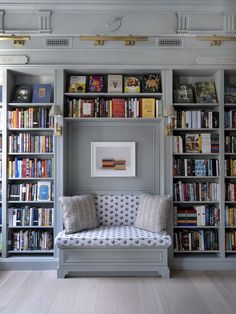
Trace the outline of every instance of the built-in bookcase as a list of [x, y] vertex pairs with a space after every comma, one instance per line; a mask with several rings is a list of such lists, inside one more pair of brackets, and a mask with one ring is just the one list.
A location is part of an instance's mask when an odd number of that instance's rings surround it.
[[[7, 97], [6, 101], [7, 109], [7, 121], [6, 132], [7, 136], [6, 155], [6, 164], [7, 168], [6, 177], [6, 193], [5, 197], [6, 211], [5, 217], [7, 226], [6, 231], [6, 256], [34, 256], [39, 255], [46, 256], [54, 254], [54, 233], [55, 209], [54, 202], [55, 170], [54, 142], [53, 131], [54, 131], [52, 118], [49, 115], [50, 108], [54, 102], [54, 91], [55, 79], [54, 70], [31, 69], [29, 70], [7, 70], [6, 74], [7, 80]], [[36, 84], [51, 84], [52, 88], [52, 96], [49, 103], [32, 103], [32, 97], [33, 89]], [[19, 86], [28, 86], [31, 90], [31, 96], [29, 101], [25, 102], [20, 100], [16, 101], [16, 91]], [[40, 194], [45, 186], [49, 194], [46, 199]]]
[[2, 75], [2, 71], [0, 71], [0, 257], [2, 253], [2, 145], [3, 147], [2, 142], [3, 138], [2, 134], [3, 124], [3, 115], [2, 96], [2, 89], [3, 91], [2, 84], [3, 80]]
[[[173, 245], [173, 250], [174, 258], [182, 257], [220, 257], [220, 253], [222, 248], [221, 238], [222, 218], [223, 213], [221, 179], [223, 175], [222, 170], [222, 158], [220, 153], [221, 145], [221, 138], [220, 131], [222, 116], [220, 108], [224, 105], [221, 103], [222, 99], [221, 72], [214, 70], [175, 70], [173, 73], [173, 89], [176, 89], [176, 84], [183, 84], [192, 90], [191, 102], [183, 96], [184, 102], [179, 101], [173, 104], [175, 112], [175, 127], [173, 131], [173, 209], [174, 216]], [[215, 102], [197, 102], [196, 91], [197, 82], [213, 82], [215, 86], [217, 101]]]
[[225, 223], [225, 247], [226, 257], [236, 257], [236, 190], [236, 96], [231, 94], [232, 90], [236, 90], [236, 70], [226, 70], [224, 73], [224, 84], [225, 88], [224, 107], [224, 133], [225, 139], [224, 156], [225, 193], [224, 197]]
[[[98, 72], [94, 71], [83, 72], [66, 70], [64, 73], [64, 115], [67, 120], [72, 119], [118, 119], [122, 118], [127, 119], [142, 118], [146, 118], [150, 119], [150, 117], [144, 117], [141, 111], [142, 106], [141, 103], [146, 101], [148, 107], [150, 104], [150, 100], [152, 100], [151, 105], [153, 104], [154, 109], [150, 109], [154, 112], [152, 119], [156, 119], [161, 117], [163, 110], [163, 95], [164, 95], [162, 82], [163, 76], [163, 71], [159, 70], [139, 70], [141, 71], [136, 70], [131, 72], [124, 71], [117, 73], [106, 70], [106, 72], [102, 71]], [[143, 87], [143, 75], [156, 74], [160, 76], [160, 87], [158, 92], [144, 92]], [[86, 77], [86, 85], [85, 92], [70, 92], [70, 80], [72, 76], [82, 76]], [[89, 89], [89, 78], [93, 75], [98, 75], [104, 77], [104, 87], [102, 92], [91, 92]], [[139, 78], [140, 82], [140, 92], [130, 91], [129, 93], [125, 92], [124, 79], [129, 76]], [[122, 76], [121, 84], [119, 92], [109, 92], [108, 87], [109, 75], [115, 75], [113, 74]], [[84, 110], [85, 104], [90, 102], [93, 109]], [[124, 108], [124, 114], [118, 112], [120, 108]], [[115, 105], [118, 110], [114, 109]]]

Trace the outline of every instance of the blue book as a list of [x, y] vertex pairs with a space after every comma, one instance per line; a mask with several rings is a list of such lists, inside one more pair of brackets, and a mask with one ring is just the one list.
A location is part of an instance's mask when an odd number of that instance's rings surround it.
[[195, 160], [195, 176], [206, 176], [206, 164], [205, 160]]
[[32, 103], [50, 103], [51, 101], [52, 92], [52, 88], [51, 84], [35, 84], [33, 87], [33, 92]]

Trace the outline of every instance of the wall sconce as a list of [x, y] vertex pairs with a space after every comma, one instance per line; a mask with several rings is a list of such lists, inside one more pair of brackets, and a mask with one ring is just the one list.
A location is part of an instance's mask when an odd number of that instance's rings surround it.
[[0, 36], [0, 40], [12, 40], [14, 45], [17, 46], [23, 46], [25, 45], [25, 41], [31, 39], [30, 36], [25, 35], [23, 36], [19, 36], [12, 34], [14, 35], [2, 35]]
[[85, 35], [87, 36], [80, 36], [80, 40], [83, 41], [93, 41], [95, 46], [103, 46], [106, 41], [123, 41], [125, 46], [131, 46], [135, 45], [136, 42], [147, 42], [148, 40], [148, 36], [136, 36], [132, 35], [124, 36], [104, 35], [95, 35], [89, 36]]
[[175, 120], [176, 116], [175, 118], [174, 110], [172, 105], [169, 105], [165, 111], [166, 111], [166, 114], [162, 116], [164, 117], [162, 118], [166, 118], [167, 120], [167, 122], [165, 126], [165, 135], [167, 136], [171, 136], [173, 131]]
[[59, 105], [55, 105], [54, 103], [51, 108], [49, 114], [50, 117], [54, 117], [54, 135], [59, 136], [63, 135], [62, 134], [62, 127], [63, 126], [59, 125], [58, 120], [59, 117], [63, 117], [63, 115], [61, 109]]

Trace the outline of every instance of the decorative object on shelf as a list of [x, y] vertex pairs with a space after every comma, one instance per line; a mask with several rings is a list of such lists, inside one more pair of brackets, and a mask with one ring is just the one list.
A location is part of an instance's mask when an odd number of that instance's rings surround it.
[[165, 126], [165, 135], [167, 136], [171, 136], [172, 134], [175, 123], [175, 118], [176, 118], [174, 113], [174, 109], [172, 105], [168, 105], [164, 111], [164, 115], [163, 113], [162, 117], [167, 119], [167, 122]]
[[20, 86], [16, 86], [15, 100], [14, 101], [18, 103], [29, 103], [31, 100], [31, 93], [32, 91], [31, 86], [25, 85], [18, 85]]
[[105, 91], [105, 76], [103, 75], [90, 75], [88, 78], [88, 92], [100, 93]]
[[54, 117], [54, 135], [61, 136], [62, 134], [62, 125], [59, 125], [58, 118], [61, 117], [62, 119], [63, 115], [59, 105], [57, 105], [53, 104], [50, 110], [49, 115], [50, 117]]
[[215, 83], [212, 81], [208, 81], [204, 82], [195, 82], [195, 87], [196, 99], [197, 103], [217, 103], [217, 97], [215, 87]]
[[133, 177], [136, 175], [135, 154], [135, 142], [91, 142], [91, 177]]
[[81, 76], [82, 75], [78, 76], [70, 76], [69, 91], [69, 93], [77, 93], [75, 92], [81, 93], [85, 93], [86, 91], [86, 77], [85, 75]]
[[225, 85], [224, 90], [224, 102], [227, 103], [235, 103], [236, 105], [236, 84], [228, 84], [230, 85]]
[[50, 103], [51, 101], [52, 92], [52, 88], [51, 84], [36, 84], [34, 85], [33, 86], [33, 90], [32, 103]]
[[141, 91], [141, 78], [136, 76], [124, 76], [124, 92], [127, 93], [140, 93]]
[[161, 92], [161, 78], [160, 74], [147, 74], [143, 76], [142, 85], [142, 92], [147, 93], [156, 93]]
[[107, 41], [124, 41], [125, 46], [131, 46], [135, 45], [136, 42], [141, 42], [148, 41], [148, 36], [132, 36], [134, 35], [122, 36], [104, 35], [95, 35], [89, 36], [85, 35], [87, 36], [80, 36], [80, 40], [83, 41], [94, 41], [94, 46], [103, 46], [106, 40]]
[[175, 84], [174, 87], [174, 102], [177, 103], [193, 103], [194, 101], [193, 92], [193, 88], [192, 84]]
[[108, 93], [122, 93], [123, 85], [123, 79], [122, 75], [108, 75], [107, 88], [108, 86]]

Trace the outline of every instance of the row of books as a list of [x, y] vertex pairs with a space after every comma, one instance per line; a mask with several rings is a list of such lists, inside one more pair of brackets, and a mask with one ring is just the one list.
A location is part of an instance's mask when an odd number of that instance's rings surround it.
[[2, 177], [2, 160], [0, 158], [0, 180]]
[[2, 225], [2, 207], [0, 205], [0, 225]]
[[236, 231], [226, 231], [225, 236], [225, 247], [226, 251], [236, 251]]
[[234, 84], [227, 84], [229, 85], [225, 85], [224, 90], [224, 97], [225, 95], [224, 99], [225, 103], [236, 103], [236, 85]]
[[236, 176], [236, 159], [226, 159], [224, 163], [225, 169], [225, 176]]
[[236, 201], [236, 185], [235, 183], [231, 183], [227, 182], [225, 184], [225, 200], [228, 201]]
[[219, 153], [219, 134], [215, 133], [204, 133], [200, 134], [183, 134], [176, 136], [174, 136], [174, 153]]
[[226, 205], [225, 210], [225, 225], [228, 226], [236, 226], [236, 208], [231, 206]]
[[218, 250], [219, 245], [218, 244], [218, 231], [213, 229], [209, 230], [196, 230], [182, 229], [174, 232], [174, 250], [177, 251], [199, 251]]
[[192, 84], [188, 83], [178, 83], [174, 84], [174, 102], [177, 103], [195, 103], [193, 102], [202, 103], [217, 103], [217, 98], [214, 81], [200, 81], [194, 83], [194, 87]]
[[181, 158], [177, 158], [173, 160], [173, 176], [219, 176], [219, 160], [217, 159], [199, 159]]
[[225, 111], [225, 128], [236, 128], [236, 110], [228, 110], [230, 111]]
[[2, 153], [2, 135], [0, 133], [0, 153]]
[[53, 199], [53, 184], [49, 181], [39, 181], [41, 182], [33, 183], [9, 184], [8, 187], [8, 197], [9, 201], [52, 201]]
[[180, 207], [174, 206], [174, 225], [177, 226], [218, 226], [219, 224], [219, 219], [220, 215], [219, 212], [219, 208], [218, 208], [214, 206], [202, 205], [197, 205], [199, 206], [184, 207]]
[[185, 182], [179, 181], [173, 184], [173, 191], [174, 201], [181, 201], [179, 202], [188, 201], [217, 201], [220, 194], [220, 187], [219, 183], [205, 182], [183, 183]]
[[8, 138], [8, 149], [9, 153], [49, 153], [53, 152], [53, 136], [51, 135], [34, 135], [30, 133], [20, 133], [18, 134], [11, 134]]
[[219, 112], [215, 112], [203, 110], [196, 111], [176, 110], [175, 113], [175, 128], [219, 128]]
[[19, 208], [14, 208], [12, 207], [8, 209], [8, 221], [9, 227], [24, 226], [53, 226], [54, 224], [54, 208], [42, 208], [26, 206], [25, 207]]
[[139, 92], [148, 93], [154, 93], [161, 92], [161, 77], [159, 73], [153, 74], [135, 75], [128, 75], [112, 74], [106, 75], [102, 74], [84, 75], [71, 75], [69, 78], [69, 86], [68, 91], [71, 93], [77, 93], [75, 92], [83, 93], [87, 92], [94, 93], [92, 92], [99, 93], [105, 92], [112, 93], [123, 93], [121, 92], [130, 93], [141, 93]]
[[145, 118], [154, 118], [159, 116], [162, 112], [162, 103], [160, 100], [153, 98], [118, 98], [106, 99], [102, 98], [88, 99], [75, 99], [65, 98], [65, 116], [70, 117], [98, 117], [121, 118], [136, 118], [140, 117]]
[[225, 153], [236, 153], [236, 136], [234, 135], [229, 135], [225, 136]]
[[9, 178], [50, 178], [54, 176], [54, 159], [44, 159], [36, 158], [32, 159], [26, 158], [18, 158], [16, 156], [14, 160], [9, 160], [8, 163], [8, 174]]
[[22, 109], [18, 108], [12, 111], [8, 111], [8, 127], [11, 128], [53, 128], [53, 117], [49, 117], [49, 113], [50, 109], [46, 108], [34, 108]]
[[10, 232], [8, 241], [9, 245], [8, 249], [10, 250], [17, 251], [24, 251], [45, 250], [51, 250], [53, 247], [53, 235], [52, 231], [34, 230], [21, 230], [17, 232]]

